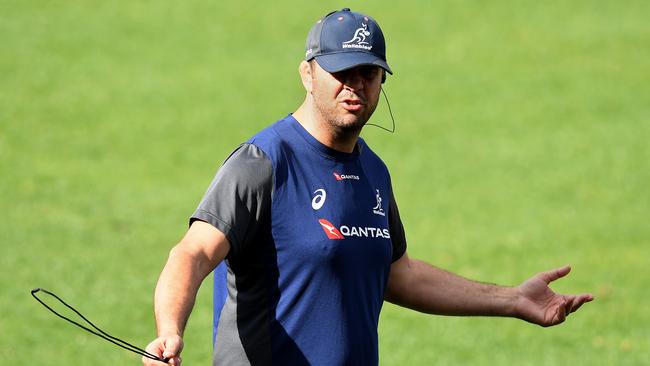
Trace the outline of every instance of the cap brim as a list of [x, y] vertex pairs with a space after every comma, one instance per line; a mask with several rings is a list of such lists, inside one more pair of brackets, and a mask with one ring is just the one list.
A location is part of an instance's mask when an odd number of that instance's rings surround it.
[[343, 52], [339, 53], [336, 53], [314, 56], [320, 66], [326, 71], [330, 73], [334, 73], [344, 71], [358, 66], [367, 65], [374, 65], [382, 68], [392, 75], [393, 72], [385, 61], [372, 54], [364, 52]]

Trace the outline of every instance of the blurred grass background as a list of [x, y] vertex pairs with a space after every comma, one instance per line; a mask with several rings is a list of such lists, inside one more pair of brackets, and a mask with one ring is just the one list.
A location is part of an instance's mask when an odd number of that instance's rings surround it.
[[[29, 296], [29, 289], [40, 286], [56, 292], [106, 329], [144, 347], [155, 335], [151, 294], [168, 252], [185, 231], [188, 219], [222, 160], [239, 142], [295, 109], [304, 96], [297, 72], [306, 34], [313, 21], [326, 12], [346, 6], [370, 14], [380, 22], [388, 41], [388, 60], [396, 74], [385, 85], [397, 122], [396, 135], [368, 127], [363, 136], [389, 164], [412, 255], [471, 278], [515, 285], [535, 272], [570, 263], [575, 272], [553, 287], [564, 292], [592, 291], [598, 298], [559, 327], [544, 329], [511, 319], [432, 317], [386, 305], [380, 323], [381, 365], [558, 365], [649, 365], [650, 333], [649, 284], [650, 212], [650, 50], [649, 3], [645, 1], [421, 1], [223, 2], [186, 1], [181, 3], [68, 1], [64, 2], [4, 0], [0, 5], [0, 234], [2, 245], [0, 291], [0, 356], [12, 365], [109, 364], [139, 364], [139, 358], [90, 336], [53, 317]], [[185, 365], [208, 365], [211, 353], [211, 281], [205, 281], [186, 332]], [[372, 122], [390, 124], [383, 101]]]

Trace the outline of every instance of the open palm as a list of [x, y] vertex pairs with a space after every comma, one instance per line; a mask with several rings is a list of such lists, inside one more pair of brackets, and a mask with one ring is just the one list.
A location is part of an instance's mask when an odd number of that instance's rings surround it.
[[571, 267], [567, 266], [553, 270], [539, 273], [521, 284], [518, 288], [520, 295], [516, 307], [517, 316], [526, 321], [546, 327], [556, 325], [564, 322], [567, 316], [571, 313], [577, 310], [585, 303], [593, 300], [592, 294], [568, 295], [557, 294], [549, 288], [549, 284], [554, 281], [567, 275], [571, 271]]

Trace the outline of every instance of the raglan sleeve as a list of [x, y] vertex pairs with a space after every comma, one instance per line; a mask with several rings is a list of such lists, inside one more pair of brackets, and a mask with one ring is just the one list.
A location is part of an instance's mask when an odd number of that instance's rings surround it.
[[225, 234], [230, 243], [231, 249], [229, 255], [236, 255], [243, 250], [252, 240], [260, 229], [269, 218], [270, 212], [273, 181], [273, 173], [272, 162], [262, 150], [253, 144], [242, 144], [230, 155], [219, 169], [197, 208], [190, 218], [190, 224], [197, 220], [205, 221]]
[[406, 251], [407, 246], [405, 232], [399, 213], [398, 207], [394, 196], [392, 186], [390, 192], [389, 215], [388, 213], [389, 229], [392, 245], [392, 261], [394, 262], [402, 257]]

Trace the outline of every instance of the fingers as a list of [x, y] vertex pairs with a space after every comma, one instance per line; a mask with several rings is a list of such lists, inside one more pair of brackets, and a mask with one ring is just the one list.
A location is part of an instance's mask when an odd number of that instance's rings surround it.
[[[158, 338], [147, 345], [145, 349], [148, 352], [152, 354], [162, 358], [162, 355], [164, 350], [164, 346], [159, 338]], [[162, 365], [162, 363], [143, 356], [142, 361], [144, 366], [151, 366]]]
[[171, 358], [168, 363], [169, 365], [174, 366], [180, 366], [182, 361], [181, 357], [180, 356], [176, 356], [176, 357]]
[[178, 354], [179, 354], [182, 349], [183, 345], [181, 338], [177, 336], [173, 336], [164, 340], [164, 349], [163, 356], [166, 357], [172, 357]]
[[547, 284], [565, 276], [571, 271], [571, 267], [569, 266], [565, 266], [556, 269], [545, 272], [542, 272], [538, 274], [539, 279], [540, 278]]
[[[183, 348], [183, 342], [181, 338], [175, 335], [176, 336], [160, 337], [153, 341], [146, 347], [146, 351], [160, 358], [170, 359], [167, 364], [174, 366], [180, 366], [182, 361], [180, 357], [180, 354]], [[145, 366], [157, 366], [166, 365], [164, 362], [153, 360], [143, 356], [142, 361]]]
[[566, 318], [568, 315], [566, 304], [567, 303], [563, 303], [562, 305], [558, 307], [558, 310], [556, 314], [557, 321], [554, 325], [562, 323], [566, 320]]
[[593, 295], [589, 294], [580, 294], [582, 295], [571, 296], [567, 296], [568, 299], [566, 309], [566, 313], [567, 315], [576, 311], [584, 304], [593, 300], [594, 299]]
[[166, 366], [164, 365], [180, 366], [181, 364], [181, 358], [179, 357], [175, 357], [171, 359], [170, 359], [166, 362], [156, 360], [148, 358], [144, 356], [143, 355], [142, 360], [144, 365], [147, 366]]
[[590, 294], [581, 294], [583, 295], [566, 296], [568, 295], [563, 296], [564, 300], [560, 303], [555, 312], [554, 318], [550, 325], [556, 325], [564, 322], [569, 315], [570, 314], [576, 311], [585, 303], [594, 300], [593, 296]]

